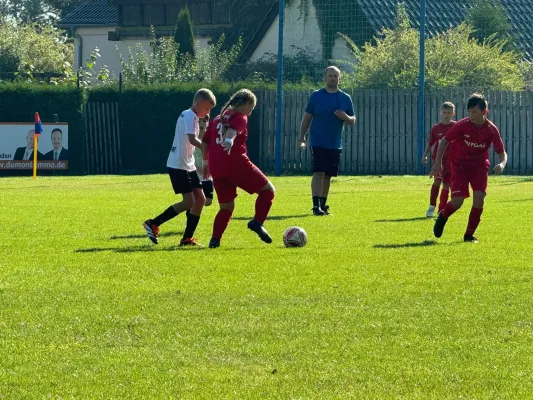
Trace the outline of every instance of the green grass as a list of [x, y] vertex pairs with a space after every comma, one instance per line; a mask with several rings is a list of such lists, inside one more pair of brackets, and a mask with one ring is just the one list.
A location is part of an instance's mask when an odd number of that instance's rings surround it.
[[[533, 398], [533, 292], [531, 207], [533, 203], [533, 179], [514, 177], [490, 178], [484, 215], [477, 233], [480, 244], [462, 243], [471, 200], [451, 218], [441, 239], [432, 238], [433, 221], [424, 219], [431, 180], [424, 177], [340, 177], [332, 182], [330, 200], [333, 217], [310, 216], [309, 177], [272, 178], [278, 192], [266, 227], [276, 240], [268, 246], [245, 228], [256, 198], [240, 192], [234, 217], [218, 250], [177, 248], [185, 220], [182, 215], [163, 226], [159, 246], [149, 244], [141, 225], [144, 219], [155, 216], [175, 200], [166, 175], [143, 176], [9, 178], [1, 179], [2, 225], [0, 259], [0, 399], [78, 398], [120, 399], [151, 398], [218, 399], [512, 399]], [[310, 236], [307, 247], [299, 249], [284, 249], [281, 240], [284, 229], [294, 224], [303, 227]], [[207, 244], [217, 204], [205, 209], [196, 236]]]

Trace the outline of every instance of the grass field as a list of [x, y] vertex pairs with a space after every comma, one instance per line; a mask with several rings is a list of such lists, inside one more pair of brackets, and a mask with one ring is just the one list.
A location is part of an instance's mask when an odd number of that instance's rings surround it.
[[[253, 213], [254, 196], [239, 194], [236, 210], [219, 250], [177, 248], [185, 222], [183, 215], [162, 226], [159, 246], [150, 244], [141, 225], [144, 219], [155, 216], [175, 200], [166, 175], [136, 176], [8, 178], [0, 179], [2, 212], [0, 287], [0, 399], [130, 399], [153, 398], [218, 399], [518, 399], [533, 398], [533, 232], [531, 218], [533, 179], [522, 177], [492, 177], [476, 245], [462, 242], [471, 200], [451, 218], [441, 239], [433, 240], [433, 221], [425, 218], [431, 180], [425, 177], [340, 177], [332, 182], [330, 200], [333, 216], [315, 217], [310, 215], [309, 177], [272, 178], [278, 192], [266, 227], [274, 237], [274, 244], [265, 245], [245, 225]], [[295, 224], [306, 229], [310, 243], [302, 249], [284, 249], [281, 239], [284, 229]], [[207, 245], [217, 204], [205, 209], [196, 236]]]

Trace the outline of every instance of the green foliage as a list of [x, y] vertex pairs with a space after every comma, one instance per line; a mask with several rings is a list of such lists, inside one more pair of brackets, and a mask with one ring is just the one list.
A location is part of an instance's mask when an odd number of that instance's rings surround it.
[[[523, 76], [520, 72], [518, 59], [515, 53], [504, 49], [505, 41], [497, 40], [492, 36], [480, 43], [472, 36], [473, 28], [464, 23], [454, 28], [426, 40], [426, 61], [425, 66], [426, 84], [428, 88], [459, 87], [470, 87], [499, 90], [522, 90], [524, 86]], [[393, 29], [384, 29], [375, 40], [375, 44], [367, 43], [360, 50], [349, 37], [343, 36], [352, 50], [353, 60], [345, 62], [354, 71], [344, 75], [344, 85], [362, 88], [412, 88], [417, 86], [419, 62], [419, 32], [410, 26], [404, 6], [399, 4], [398, 11], [397, 26]]]
[[194, 55], [181, 53], [173, 38], [166, 37], [156, 40], [155, 35], [152, 29], [152, 50], [146, 51], [139, 42], [133, 49], [129, 47], [129, 56], [127, 60], [119, 52], [119, 56], [122, 65], [124, 81], [128, 83], [150, 84], [157, 83], [190, 82], [202, 82], [211, 83], [221, 80], [226, 71], [234, 64], [242, 48], [242, 40], [240, 39], [227, 50], [223, 48], [225, 38], [223, 34], [217, 42], [201, 49], [197, 46]]
[[472, 36], [476, 38], [479, 43], [483, 43], [483, 41], [490, 38], [494, 38], [500, 40], [509, 40], [508, 32], [512, 28], [506, 11], [501, 4], [499, 0], [471, 0], [471, 5], [466, 22], [473, 27]]
[[18, 72], [20, 79], [31, 80], [34, 73], [54, 72], [65, 73], [72, 70], [73, 49], [72, 45], [62, 31], [57, 29], [50, 25], [38, 25], [31, 23], [24, 24], [12, 19], [4, 19], [0, 24], [0, 73]]
[[85, 0], [4, 0], [0, 2], [0, 15], [2, 15], [20, 22], [28, 22], [51, 23], [57, 22], [57, 20], [71, 12]]
[[191, 56], [195, 56], [195, 44], [192, 24], [189, 10], [187, 6], [183, 7], [178, 15], [174, 37], [174, 41], [176, 42], [179, 55], [183, 55], [188, 54]]

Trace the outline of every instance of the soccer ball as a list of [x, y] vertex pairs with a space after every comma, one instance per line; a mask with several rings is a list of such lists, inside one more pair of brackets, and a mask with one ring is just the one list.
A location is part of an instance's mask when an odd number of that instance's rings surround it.
[[303, 228], [294, 226], [286, 229], [283, 236], [283, 240], [285, 247], [302, 247], [306, 245], [307, 241], [307, 234]]

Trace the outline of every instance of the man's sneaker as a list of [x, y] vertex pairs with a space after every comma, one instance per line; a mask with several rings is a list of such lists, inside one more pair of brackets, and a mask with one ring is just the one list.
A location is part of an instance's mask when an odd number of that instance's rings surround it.
[[330, 215], [329, 210], [330, 206], [329, 208], [329, 205], [324, 205], [322, 208], [322, 210], [325, 216], [326, 215]]
[[478, 239], [472, 235], [470, 234], [465, 234], [464, 237], [464, 242], [467, 242], [478, 243]]
[[439, 213], [435, 222], [433, 230], [434, 232], [435, 237], [440, 238], [442, 235], [445, 226], [448, 219], [442, 216], [442, 213]]
[[198, 243], [197, 239], [195, 238], [185, 238], [187, 239], [182, 239], [180, 242], [180, 246], [197, 246], [202, 247], [202, 245]]
[[434, 214], [435, 208], [437, 208], [433, 205], [430, 205], [427, 211], [426, 212], [426, 217], [428, 218], [432, 218]]
[[209, 243], [209, 248], [216, 248], [220, 247], [220, 240], [215, 238], [212, 238]]
[[249, 229], [257, 233], [261, 240], [265, 242], [266, 243], [272, 243], [272, 239], [268, 233], [263, 226], [259, 222], [254, 219], [250, 221], [249, 220], [248, 227]]
[[146, 220], [143, 224], [144, 229], [146, 230], [146, 234], [149, 239], [155, 244], [158, 244], [159, 227], [154, 224], [153, 224], [152, 220]]
[[314, 215], [317, 216], [321, 216], [325, 215], [324, 211], [319, 207], [318, 206], [314, 206], [312, 209]]

